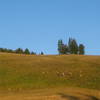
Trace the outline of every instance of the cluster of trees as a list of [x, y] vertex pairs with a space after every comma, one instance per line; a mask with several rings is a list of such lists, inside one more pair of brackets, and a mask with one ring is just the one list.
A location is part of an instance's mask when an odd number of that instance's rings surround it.
[[4, 48], [0, 48], [0, 52], [12, 53], [23, 54], [29, 54], [36, 55], [36, 53], [32, 51], [31, 53], [30, 50], [27, 48], [24, 50], [20, 48], [18, 48], [15, 50]]
[[[75, 54], [84, 55], [85, 53], [85, 46], [82, 44], [80, 44], [78, 45], [76, 40], [73, 38], [69, 38], [69, 40], [67, 44], [64, 44], [62, 40], [58, 40], [58, 50], [59, 54]], [[0, 48], [0, 52], [14, 53], [21, 54], [26, 54], [31, 55], [29, 54], [34, 55], [36, 55], [36, 53], [32, 51], [31, 53], [30, 50], [27, 48], [24, 50], [20, 48], [18, 48], [15, 50], [4, 48]], [[38, 55], [44, 55], [44, 53], [42, 52]]]
[[68, 44], [64, 44], [62, 40], [58, 40], [58, 50], [59, 54], [77, 54], [84, 55], [85, 53], [85, 46], [82, 44], [80, 44], [78, 45], [76, 40], [72, 38], [69, 38]]

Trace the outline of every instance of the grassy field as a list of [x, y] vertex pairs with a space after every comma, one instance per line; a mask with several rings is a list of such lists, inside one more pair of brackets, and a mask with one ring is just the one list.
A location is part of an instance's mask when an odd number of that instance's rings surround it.
[[76, 88], [70, 88], [72, 87], [68, 88], [68, 87], [66, 88], [54, 88], [35, 90], [28, 91], [18, 92], [13, 92], [15, 93], [11, 92], [6, 92], [6, 93], [4, 92], [0, 94], [0, 100], [100, 100], [100, 91], [92, 90], [88, 89]]
[[[55, 92], [54, 94], [59, 98], [60, 98], [62, 94], [62, 97], [64, 97], [64, 95], [63, 93], [67, 93], [68, 92], [67, 89], [70, 90], [72, 89], [68, 89], [73, 87], [72, 91], [75, 88], [81, 88], [79, 90], [83, 89], [83, 88], [91, 90], [92, 89], [94, 90], [92, 91], [97, 91], [99, 92], [94, 92], [90, 95], [97, 93], [99, 94], [100, 88], [100, 56], [88, 56], [68, 55], [61, 55], [63, 56], [55, 55], [48, 55], [40, 56], [24, 55], [12, 54], [0, 53], [0, 92], [1, 96], [0, 97], [5, 97], [4, 94], [6, 94], [6, 96], [9, 92], [19, 93], [21, 93], [22, 96], [26, 94], [22, 94], [23, 91], [35, 91], [40, 90], [42, 91], [41, 94], [44, 91], [45, 96], [46, 95], [45, 93], [52, 93], [54, 90]], [[27, 100], [57, 100], [55, 99], [35, 99], [37, 98], [33, 99], [29, 98], [31, 99], [24, 99]], [[2, 100], [14, 100], [12, 99], [14, 95], [12, 95], [10, 99], [2, 98]], [[66, 92], [61, 93], [59, 89], [64, 89], [62, 90]], [[66, 100], [66, 98], [62, 98], [62, 99], [56, 99], [59, 100]], [[75, 99], [67, 99], [70, 100], [79, 100], [72, 97]], [[92, 100], [100, 100], [95, 98], [96, 99], [89, 99]], [[46, 88], [49, 91], [47, 92], [46, 92]], [[65, 97], [69, 98], [68, 97], [66, 94]], [[76, 93], [77, 91], [77, 89], [75, 89]], [[56, 94], [55, 94], [56, 93], [58, 93], [60, 94]], [[31, 95], [31, 93], [28, 94]]]

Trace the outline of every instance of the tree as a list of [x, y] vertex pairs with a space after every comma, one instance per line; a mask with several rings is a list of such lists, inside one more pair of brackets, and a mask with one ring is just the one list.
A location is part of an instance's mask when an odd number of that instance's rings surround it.
[[0, 48], [0, 52], [4, 52], [4, 48]]
[[32, 55], [36, 55], [36, 53], [32, 51], [31, 54]]
[[67, 45], [65, 45], [66, 50], [65, 48], [66, 51], [66, 54], [69, 54], [69, 49]]
[[61, 49], [61, 53], [64, 54], [68, 54], [68, 46], [64, 44], [63, 44]]
[[58, 40], [58, 50], [59, 54], [63, 54], [62, 49], [63, 45], [63, 41], [62, 40]]
[[69, 38], [68, 46], [69, 50], [69, 53], [72, 54], [78, 54], [78, 45], [75, 39]]
[[64, 44], [62, 40], [58, 40], [58, 48], [59, 54], [67, 54], [68, 52], [68, 46]]
[[79, 47], [79, 53], [80, 55], [84, 55], [85, 53], [85, 49], [84, 51], [85, 47], [83, 44], [80, 44]]
[[29, 54], [36, 55], [36, 53], [32, 51], [31, 53], [27, 47], [25, 50], [24, 50], [20, 48], [17, 48], [16, 50], [5, 48], [0, 48], [0, 52], [12, 53], [25, 54]]
[[11, 49], [7, 49], [7, 52], [9, 53], [13, 53], [15, 52]]
[[42, 52], [39, 54], [44, 55], [44, 53]]
[[68, 45], [68, 52], [71, 53], [71, 46], [72, 38], [69, 38]]
[[23, 49], [19, 48], [15, 50], [15, 53], [23, 54], [23, 52], [24, 54]]
[[78, 54], [78, 45], [75, 39], [73, 39], [72, 42], [72, 54]]
[[24, 52], [24, 54], [30, 54], [30, 52], [28, 48], [26, 48]]

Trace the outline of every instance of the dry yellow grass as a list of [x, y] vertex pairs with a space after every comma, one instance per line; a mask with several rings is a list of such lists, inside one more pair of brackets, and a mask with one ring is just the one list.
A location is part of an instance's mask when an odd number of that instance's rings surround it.
[[10, 92], [8, 93], [4, 93], [0, 94], [0, 100], [100, 100], [100, 91], [86, 89], [74, 88], [58, 88], [54, 89], [56, 88], [53, 88], [49, 89], [36, 90], [32, 91], [34, 90], [28, 91], [26, 93], [26, 91], [19, 93], [21, 92], [17, 93]]
[[100, 96], [100, 56], [89, 56], [69, 55], [61, 55], [63, 56], [57, 55], [46, 55], [40, 56], [24, 55], [12, 54], [4, 53], [0, 53], [0, 100], [99, 100]]

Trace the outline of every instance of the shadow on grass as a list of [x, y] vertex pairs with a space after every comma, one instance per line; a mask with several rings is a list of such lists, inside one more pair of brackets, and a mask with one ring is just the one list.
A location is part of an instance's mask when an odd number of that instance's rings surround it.
[[90, 99], [88, 100], [100, 100], [100, 99], [96, 97], [91, 95], [81, 94], [82, 95], [87, 97], [88, 98]]
[[81, 100], [79, 98], [74, 96], [68, 95], [62, 93], [58, 93], [58, 95], [59, 95], [63, 98], [69, 100]]
[[[81, 98], [79, 98], [75, 96], [69, 95], [62, 93], [58, 93], [58, 95], [59, 95], [63, 98], [67, 100], [81, 100]], [[79, 93], [81, 95], [85, 97], [86, 99], [84, 100], [100, 100], [100, 99], [94, 96], [90, 95], [81, 94]], [[84, 99], [82, 99], [82, 100], [83, 100]]]

